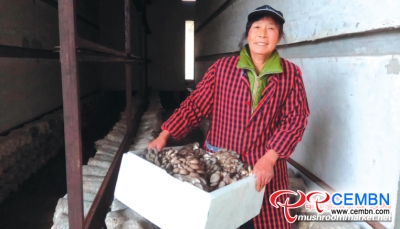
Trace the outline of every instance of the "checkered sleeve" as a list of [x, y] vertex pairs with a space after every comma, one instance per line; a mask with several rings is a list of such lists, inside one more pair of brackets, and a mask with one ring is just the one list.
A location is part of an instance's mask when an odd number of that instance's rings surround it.
[[172, 138], [176, 139], [180, 139], [186, 136], [189, 131], [196, 127], [200, 125], [202, 119], [208, 117], [211, 113], [213, 105], [214, 89], [215, 74], [219, 61], [217, 61], [211, 66], [205, 74], [203, 78], [196, 87], [194, 91], [182, 102], [179, 108], [175, 110], [173, 114], [167, 121], [162, 124], [161, 129], [164, 130], [168, 130], [170, 133]]
[[296, 66], [296, 74], [294, 78], [294, 83], [284, 104], [282, 108], [282, 113], [280, 126], [269, 140], [266, 147], [267, 147], [266, 152], [270, 149], [272, 149], [276, 151], [281, 159], [287, 159], [294, 151], [297, 144], [301, 140], [306, 127], [309, 114], [309, 109], [305, 90], [304, 85], [302, 78], [300, 69]]

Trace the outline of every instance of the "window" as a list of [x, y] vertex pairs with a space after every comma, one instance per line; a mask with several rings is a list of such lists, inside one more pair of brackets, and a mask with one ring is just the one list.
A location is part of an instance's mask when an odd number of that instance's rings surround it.
[[193, 80], [194, 78], [194, 21], [186, 21], [185, 24], [185, 79], [188, 80]]

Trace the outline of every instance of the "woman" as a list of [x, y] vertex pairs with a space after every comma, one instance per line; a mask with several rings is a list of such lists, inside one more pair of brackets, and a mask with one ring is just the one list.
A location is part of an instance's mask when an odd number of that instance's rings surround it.
[[[243, 161], [253, 166], [253, 170], [256, 176], [256, 188], [259, 192], [265, 187], [264, 201], [259, 215], [241, 227], [261, 229], [272, 228], [291, 228], [290, 224], [285, 220], [282, 208], [274, 208], [269, 202], [269, 195], [278, 190], [287, 189], [288, 183], [286, 160], [294, 150], [296, 145], [301, 139], [306, 126], [309, 113], [306, 96], [300, 69], [292, 63], [279, 57], [276, 46], [283, 35], [283, 25], [285, 21], [282, 13], [267, 5], [258, 8], [249, 14], [245, 33], [248, 43], [241, 51], [239, 56], [226, 57], [218, 60], [209, 68], [204, 77], [191, 94], [162, 126], [162, 131], [157, 139], [151, 142], [148, 147], [161, 150], [170, 136], [177, 139], [184, 137], [190, 130], [199, 125], [202, 119], [211, 115], [212, 119], [206, 139], [205, 147], [209, 151], [217, 151], [219, 147], [237, 151]], [[284, 203], [285, 197], [281, 196], [279, 202]]]

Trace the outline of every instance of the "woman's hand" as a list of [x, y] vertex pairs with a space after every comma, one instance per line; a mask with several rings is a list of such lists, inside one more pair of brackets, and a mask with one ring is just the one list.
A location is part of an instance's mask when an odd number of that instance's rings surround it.
[[151, 149], [156, 148], [159, 153], [165, 146], [168, 139], [170, 135], [169, 131], [165, 130], [163, 130], [159, 135], [158, 137], [148, 144], [148, 149]]
[[253, 172], [256, 176], [256, 190], [259, 192], [270, 182], [274, 175], [274, 166], [276, 161], [279, 157], [279, 155], [273, 150], [269, 150], [266, 154], [257, 161], [254, 167]]

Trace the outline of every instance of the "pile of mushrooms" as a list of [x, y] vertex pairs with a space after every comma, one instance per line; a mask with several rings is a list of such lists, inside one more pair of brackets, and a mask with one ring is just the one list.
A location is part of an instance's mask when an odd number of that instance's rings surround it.
[[251, 166], [248, 165], [240, 160], [240, 155], [236, 152], [223, 149], [213, 154], [208, 152], [200, 148], [198, 142], [186, 145], [182, 149], [178, 150], [171, 148], [164, 148], [160, 153], [155, 149], [146, 149], [137, 153], [137, 155], [165, 170], [169, 174], [182, 181], [190, 183], [199, 188], [205, 191], [210, 192], [244, 178], [250, 175], [252, 171]]

